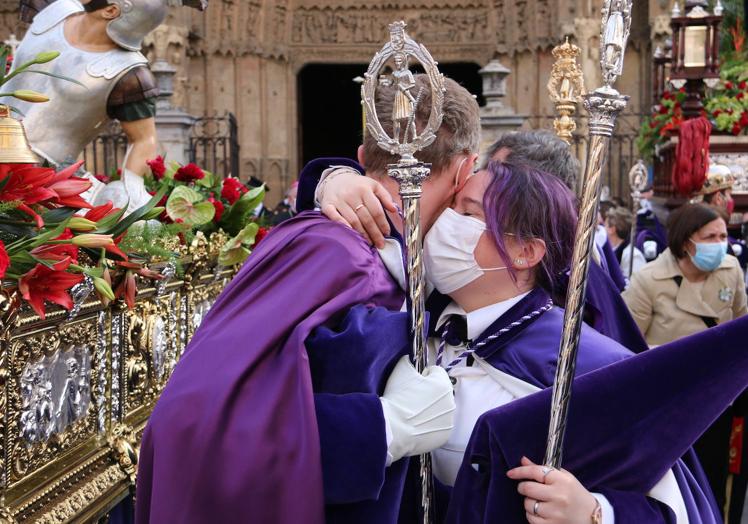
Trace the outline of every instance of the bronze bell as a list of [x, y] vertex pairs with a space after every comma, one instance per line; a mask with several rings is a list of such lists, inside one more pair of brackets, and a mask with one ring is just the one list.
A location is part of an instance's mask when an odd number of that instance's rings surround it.
[[41, 162], [39, 158], [31, 149], [25, 131], [21, 122], [10, 115], [10, 108], [5, 105], [0, 105], [0, 163], [5, 164], [37, 164]]

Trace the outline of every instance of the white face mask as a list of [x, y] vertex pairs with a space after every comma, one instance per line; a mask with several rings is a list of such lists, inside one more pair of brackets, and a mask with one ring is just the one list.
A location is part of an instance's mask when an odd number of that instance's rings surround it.
[[480, 268], [473, 254], [483, 232], [487, 230], [485, 222], [473, 217], [461, 215], [449, 207], [440, 216], [431, 228], [424, 240], [424, 262], [427, 278], [441, 294], [448, 294], [465, 286], [484, 275], [484, 271], [494, 271], [507, 269], [506, 267], [488, 268]]

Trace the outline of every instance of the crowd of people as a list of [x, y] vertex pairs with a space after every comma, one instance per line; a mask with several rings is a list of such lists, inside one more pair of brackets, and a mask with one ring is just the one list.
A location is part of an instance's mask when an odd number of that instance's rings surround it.
[[[423, 186], [420, 211], [427, 288], [429, 368], [419, 373], [410, 362], [401, 208], [397, 184], [386, 172], [395, 159], [367, 135], [356, 159], [330, 158], [310, 162], [300, 174], [293, 218], [273, 229], [218, 300], [188, 346], [154, 410], [143, 437], [138, 475], [136, 520], [140, 522], [387, 523], [418, 521], [418, 463], [408, 457], [432, 453], [437, 522], [568, 523], [719, 523], [728, 512], [739, 520], [746, 491], [745, 472], [729, 460], [728, 445], [733, 421], [743, 415], [735, 400], [748, 385], [748, 355], [734, 342], [748, 336], [748, 324], [736, 319], [746, 313], [745, 279], [738, 261], [727, 253], [727, 224], [715, 204], [688, 204], [673, 212], [665, 229], [646, 204], [636, 218], [640, 233], [630, 247], [633, 214], [619, 204], [604, 211], [601, 238], [591, 264], [563, 470], [542, 466], [549, 411], [577, 220], [576, 181], [580, 167], [567, 145], [549, 133], [525, 132], [504, 135], [479, 158], [480, 122], [477, 102], [463, 87], [446, 78], [442, 124], [433, 143], [418, 155], [432, 169]], [[391, 132], [395, 89], [382, 86], [376, 104], [383, 128]], [[428, 119], [431, 97], [425, 94], [413, 120], [420, 130]], [[427, 77], [417, 74], [413, 81], [429, 93]]]

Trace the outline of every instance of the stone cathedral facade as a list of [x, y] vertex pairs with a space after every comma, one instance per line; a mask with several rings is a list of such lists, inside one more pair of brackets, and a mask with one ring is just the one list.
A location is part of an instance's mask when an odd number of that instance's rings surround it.
[[[164, 24], [148, 38], [146, 51], [152, 62], [160, 58], [175, 68], [173, 105], [193, 115], [233, 113], [238, 120], [241, 178], [255, 176], [270, 184], [270, 202], [278, 201], [304, 163], [304, 133], [313, 135], [316, 129], [308, 122], [302, 127], [301, 91], [313, 89], [321, 97], [332, 97], [338, 83], [331, 80], [313, 85], [299, 81], [306, 67], [324, 64], [331, 66], [360, 65], [360, 76], [365, 72], [365, 66], [386, 39], [387, 24], [398, 19], [406, 20], [410, 35], [427, 46], [440, 64], [456, 63], [473, 65], [476, 71], [496, 57], [509, 69], [507, 103], [519, 116], [538, 117], [553, 115], [546, 88], [552, 65], [551, 49], [567, 36], [582, 49], [582, 64], [588, 88], [599, 84], [599, 0], [212, 0], [205, 14], [186, 9], [174, 9]], [[631, 96], [629, 113], [645, 113], [651, 103], [651, 56], [655, 45], [662, 42], [669, 31], [670, 0], [636, 0], [624, 74], [618, 89]], [[20, 39], [25, 28], [17, 20], [18, 0], [0, 0], [0, 37], [7, 39], [12, 32]], [[353, 104], [329, 112], [329, 119], [357, 119], [360, 126], [360, 108]], [[336, 153], [349, 156], [356, 153], [350, 150]], [[358, 86], [350, 82], [350, 89], [357, 93]], [[535, 126], [531, 118], [525, 125]]]

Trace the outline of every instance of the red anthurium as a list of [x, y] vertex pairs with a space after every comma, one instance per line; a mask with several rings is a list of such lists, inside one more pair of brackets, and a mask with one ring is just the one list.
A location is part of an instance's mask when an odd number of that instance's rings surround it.
[[0, 239], [0, 279], [4, 277], [6, 273], [7, 269], [10, 265], [10, 259], [5, 248], [4, 243]]
[[47, 301], [55, 303], [69, 310], [73, 307], [73, 302], [68, 292], [69, 289], [83, 280], [85, 276], [78, 274], [73, 274], [60, 270], [50, 269], [41, 264], [37, 264], [35, 268], [22, 276], [19, 282], [19, 289], [23, 297], [32, 307], [37, 314], [44, 320], [45, 312], [44, 302]]

